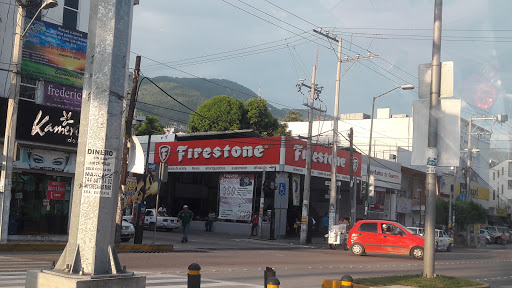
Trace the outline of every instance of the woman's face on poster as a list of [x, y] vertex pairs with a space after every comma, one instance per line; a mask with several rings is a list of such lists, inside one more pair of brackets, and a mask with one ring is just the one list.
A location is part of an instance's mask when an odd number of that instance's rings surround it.
[[57, 151], [53, 151], [38, 149], [31, 149], [28, 153], [29, 168], [34, 169], [46, 170], [59, 171], [64, 171], [69, 159], [69, 154], [64, 152]]

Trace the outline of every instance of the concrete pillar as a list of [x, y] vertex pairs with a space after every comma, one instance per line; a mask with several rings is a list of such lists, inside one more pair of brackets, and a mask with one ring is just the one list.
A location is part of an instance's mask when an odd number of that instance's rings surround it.
[[[27, 287], [34, 287], [29, 283], [36, 283], [37, 287], [95, 287], [101, 287], [99, 282], [108, 280], [108, 287], [145, 287], [145, 277], [138, 277], [126, 272], [121, 266], [114, 246], [116, 209], [118, 198], [123, 145], [125, 97], [129, 61], [133, 0], [92, 0], [91, 4], [85, 74], [76, 169], [68, 243], [54, 270], [27, 274]], [[129, 286], [125, 286], [128, 278], [132, 278]], [[69, 284], [70, 278], [73, 283], [86, 282], [78, 284]], [[64, 286], [54, 286], [62, 282]]]

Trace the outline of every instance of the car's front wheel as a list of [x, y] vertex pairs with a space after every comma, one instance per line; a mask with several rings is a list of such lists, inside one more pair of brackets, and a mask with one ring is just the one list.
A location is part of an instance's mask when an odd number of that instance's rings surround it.
[[424, 253], [424, 249], [422, 247], [416, 246], [411, 249], [411, 255], [416, 259], [423, 259]]
[[363, 255], [365, 250], [363, 245], [359, 243], [354, 243], [351, 247], [351, 252], [355, 255], [359, 256]]

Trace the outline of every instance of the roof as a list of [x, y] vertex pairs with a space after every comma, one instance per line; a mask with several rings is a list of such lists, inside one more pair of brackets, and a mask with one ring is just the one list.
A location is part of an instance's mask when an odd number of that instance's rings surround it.
[[180, 133], [175, 135], [177, 141], [187, 141], [202, 140], [221, 139], [244, 138], [262, 137], [260, 135], [252, 130], [235, 130], [231, 131], [219, 131], [209, 132], [187, 133]]

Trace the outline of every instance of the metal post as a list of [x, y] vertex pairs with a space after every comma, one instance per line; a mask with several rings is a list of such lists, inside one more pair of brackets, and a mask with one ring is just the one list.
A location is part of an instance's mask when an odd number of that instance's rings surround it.
[[453, 202], [452, 202], [454, 191], [455, 193], [457, 182], [457, 167], [454, 167], [454, 179], [453, 190], [452, 188], [450, 192], [449, 203], [449, 220], [448, 222], [449, 228], [453, 229], [452, 209]]
[[351, 213], [352, 223], [356, 223], [356, 187], [356, 178], [354, 177], [353, 162], [353, 133], [353, 129], [351, 126], [350, 131], [349, 139], [350, 143], [350, 182], [352, 186], [350, 187], [353, 189], [352, 198], [352, 202]]
[[20, 36], [23, 32], [25, 14], [25, 10], [20, 6], [18, 10], [16, 29], [12, 61], [13, 65], [13, 70], [11, 73], [11, 81], [9, 90], [8, 107], [5, 122], [5, 132], [3, 149], [3, 153], [0, 177], [0, 200], [1, 210], [0, 214], [1, 220], [0, 242], [7, 243], [8, 232], [9, 212], [11, 197], [12, 177], [14, 157], [16, 148], [15, 145], [17, 119], [20, 85], [20, 81], [21, 63], [23, 40]]
[[334, 109], [333, 132], [333, 145], [332, 150], [331, 173], [331, 178], [329, 210], [329, 230], [331, 230], [333, 225], [335, 221], [336, 201], [336, 193], [337, 187], [336, 183], [337, 173], [337, 156], [338, 134], [339, 101], [340, 93], [340, 84], [341, 62], [342, 39], [341, 36], [338, 40], [338, 54], [336, 86], [335, 103]]
[[[261, 239], [262, 238], [263, 226], [263, 222], [264, 202], [264, 187], [266, 172], [266, 167], [263, 168], [262, 177], [261, 187], [260, 204], [259, 210], [258, 229], [258, 235]], [[251, 233], [252, 235], [252, 231], [251, 229]]]
[[268, 280], [267, 288], [279, 288], [280, 286], [280, 282], [277, 277], [273, 277]]
[[189, 271], [187, 275], [188, 276], [187, 283], [187, 288], [200, 288], [201, 282], [201, 276], [200, 272], [201, 268], [199, 264], [195, 263], [193, 263], [189, 265], [188, 269]]
[[466, 197], [465, 201], [469, 201], [470, 199], [470, 192], [471, 178], [471, 174], [472, 168], [471, 170], [472, 154], [472, 125], [473, 117], [471, 116], [469, 120], [469, 124], [468, 125], [469, 129], [468, 132], [468, 145], [466, 175]]
[[159, 163], [158, 166], [158, 187], [155, 204], [155, 222], [153, 234], [153, 238], [152, 243], [155, 244], [156, 233], [157, 229], [158, 221], [158, 213], [159, 199], [159, 195], [161, 184], [162, 175], [163, 171], [162, 172], [164, 165], [165, 167], [165, 163]]
[[302, 244], [306, 244], [307, 234], [312, 232], [308, 230], [308, 222], [310, 191], [310, 187], [312, 164], [312, 134], [313, 116], [313, 112], [315, 93], [316, 67], [316, 63], [313, 68], [312, 78], [311, 91], [310, 105], [308, 115], [308, 123], [309, 121], [308, 130], [307, 146], [306, 159], [306, 172], [304, 184], [304, 189], [302, 211], [300, 242]]
[[264, 271], [264, 288], [266, 288], [269, 280], [271, 278], [276, 277], [276, 273], [274, 269], [270, 267], [266, 267], [266, 269]]
[[374, 111], [375, 101], [378, 97], [373, 97], [372, 107], [371, 122], [369, 139], [368, 158], [367, 171], [367, 175], [366, 196], [367, 213], [369, 216], [370, 210], [370, 206], [369, 191], [370, 185], [371, 165], [371, 159], [372, 139], [373, 127]]
[[425, 222], [424, 269], [423, 276], [427, 278], [431, 278], [435, 277], [435, 263], [434, 259], [435, 247], [435, 225], [436, 203], [436, 170], [438, 158], [437, 143], [438, 119], [440, 116], [440, 97], [441, 65], [440, 61], [441, 47], [442, 13], [442, 0], [436, 0], [434, 14], [434, 29], [432, 55], [431, 88], [429, 115], [428, 144], [427, 157], [427, 173], [426, 186], [427, 190], [426, 201]]

